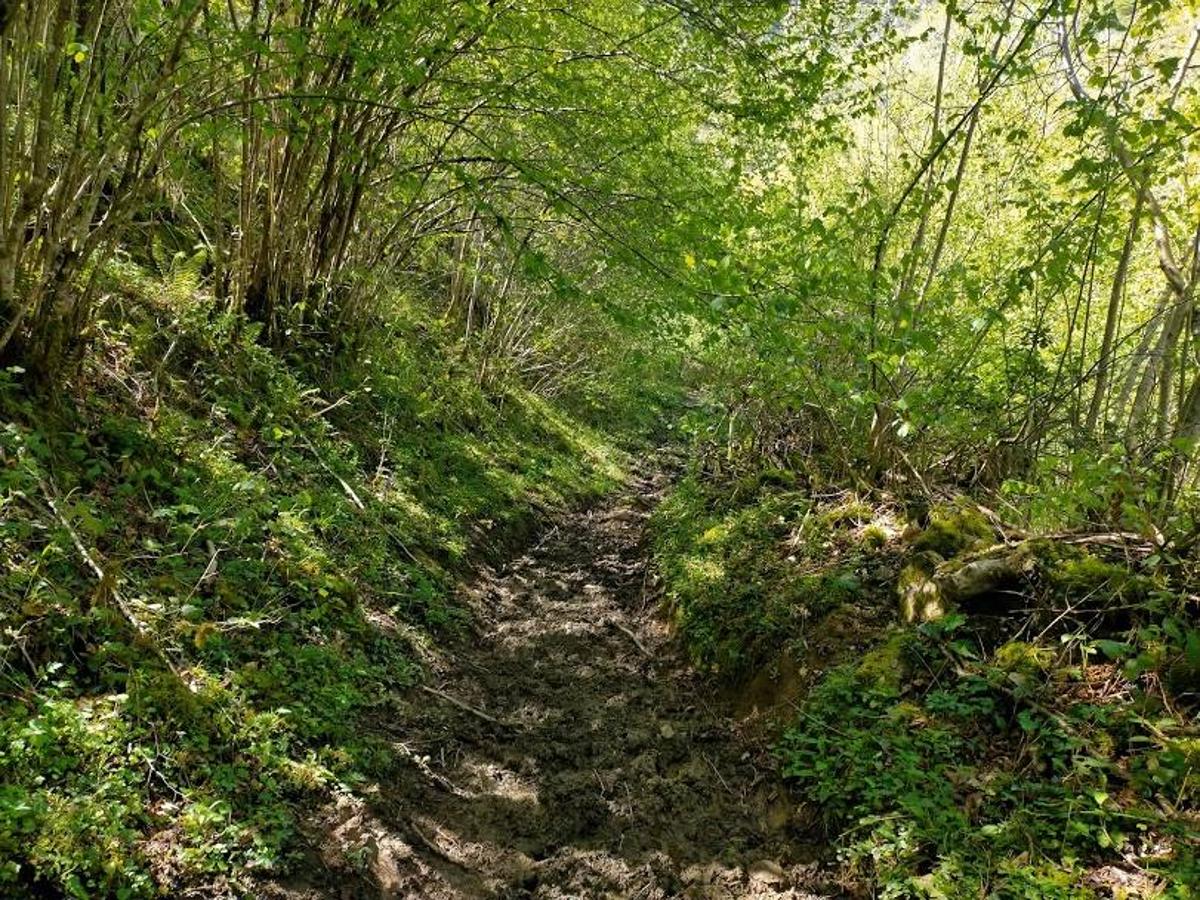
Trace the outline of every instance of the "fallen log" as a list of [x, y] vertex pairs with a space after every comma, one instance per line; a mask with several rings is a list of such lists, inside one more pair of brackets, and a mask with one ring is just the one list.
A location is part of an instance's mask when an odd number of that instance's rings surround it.
[[427, 685], [421, 684], [416, 686], [421, 690], [433, 696], [441, 699], [460, 709], [477, 717], [488, 723], [505, 728], [515, 728], [511, 723], [500, 720], [481, 710], [462, 701], [447, 693]]
[[993, 544], [948, 560], [929, 550], [917, 553], [902, 570], [898, 583], [901, 617], [908, 624], [939, 618], [955, 606], [969, 605], [972, 601], [992, 593], [1021, 584], [1037, 567], [1041, 561], [1053, 556], [1052, 547], [1094, 547], [1123, 552], [1126, 557], [1144, 557], [1161, 549], [1163, 543], [1132, 532], [1060, 532]]
[[933, 553], [918, 554], [901, 572], [898, 587], [902, 619], [909, 624], [937, 619], [954, 607], [1017, 583], [1031, 571], [1036, 562], [1031, 540], [1014, 545], [998, 545], [964, 560], [945, 561]]

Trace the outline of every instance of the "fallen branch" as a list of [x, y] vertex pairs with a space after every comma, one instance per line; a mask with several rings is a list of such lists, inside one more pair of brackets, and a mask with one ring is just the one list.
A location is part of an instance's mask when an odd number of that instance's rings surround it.
[[965, 561], [957, 560], [933, 566], [928, 559], [916, 559], [904, 568], [897, 585], [903, 619], [909, 623], [939, 618], [952, 606], [982, 596], [1018, 581], [1029, 569], [1034, 559], [1023, 544], [1015, 545], [998, 545]]
[[422, 775], [452, 795], [464, 799], [475, 799], [476, 795], [459, 787], [444, 776], [434, 771], [425, 760], [410, 747], [401, 741], [395, 741], [391, 745], [402, 757], [414, 765]]
[[107, 593], [117, 610], [146, 646], [150, 648], [169, 670], [192, 691], [197, 690], [182, 674], [157, 641], [153, 633], [132, 611], [121, 595], [114, 575], [105, 571], [83, 542], [78, 532], [59, 508], [56, 490], [38, 475], [38, 482], [47, 504], [61, 526], [65, 529], [78, 553], [97, 579], [101, 590]]
[[1133, 532], [1075, 532], [1043, 534], [994, 544], [946, 561], [920, 554], [902, 570], [898, 586], [902, 617], [909, 623], [942, 616], [950, 606], [966, 603], [1018, 583], [1038, 565], [1038, 547], [1047, 544], [1070, 546], [1094, 546], [1124, 551], [1128, 554], [1148, 555], [1161, 548], [1162, 543]]
[[1121, 531], [1097, 532], [1066, 531], [1041, 534], [1031, 534], [1013, 529], [1008, 532], [1018, 538], [995, 544], [969, 554], [966, 558], [975, 558], [1005, 552], [1024, 545], [1042, 542], [1055, 542], [1074, 546], [1085, 545], [1095, 545], [1118, 549], [1128, 549], [1149, 554], [1159, 549], [1159, 543], [1141, 534]]
[[313, 455], [320, 466], [338, 482], [355, 507], [361, 511], [365, 511], [366, 506], [359, 496], [349, 484], [328, 465], [307, 437], [298, 427], [295, 434]]
[[614, 620], [609, 620], [608, 624], [626, 636], [633, 643], [643, 656], [649, 658], [653, 655], [642, 643], [632, 630], [622, 625]]
[[730, 786], [724, 778], [714, 763], [705, 752], [701, 755], [712, 770], [721, 784], [732, 796], [736, 797], [740, 796]]
[[466, 703], [444, 692], [426, 685], [418, 685], [421, 690], [431, 695], [439, 698], [489, 723], [500, 727], [509, 728], [515, 727], [513, 725], [498, 719], [481, 710]]
[[409, 828], [412, 834], [427, 851], [441, 859], [455, 866], [463, 867], [463, 862], [457, 859], [424, 833], [414, 820], [408, 820]]

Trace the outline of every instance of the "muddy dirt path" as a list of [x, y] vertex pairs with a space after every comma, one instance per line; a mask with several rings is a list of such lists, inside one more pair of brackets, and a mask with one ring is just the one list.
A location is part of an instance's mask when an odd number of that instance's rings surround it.
[[347, 809], [334, 828], [368, 834], [372, 880], [386, 897], [441, 898], [807, 898], [820, 896], [787, 800], [771, 774], [765, 748], [741, 733], [727, 702], [691, 671], [656, 614], [647, 588], [645, 522], [662, 485], [646, 478], [601, 507], [565, 516], [522, 556], [500, 571], [485, 570], [468, 593], [477, 621], [475, 638], [449, 650], [430, 684], [406, 712], [404, 746], [413, 752], [413, 777], [381, 787], [369, 814]]

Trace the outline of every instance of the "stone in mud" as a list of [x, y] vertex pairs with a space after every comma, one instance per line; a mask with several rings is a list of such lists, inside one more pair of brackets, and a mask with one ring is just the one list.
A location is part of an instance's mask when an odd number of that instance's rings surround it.
[[718, 863], [709, 863], [707, 864], [694, 864], [686, 868], [679, 876], [681, 883], [685, 885], [709, 884], [718, 880], [723, 873], [723, 869]]
[[931, 551], [925, 551], [914, 556], [901, 572], [897, 586], [902, 620], [907, 624], [930, 621], [942, 617], [946, 611], [945, 601], [934, 578], [938, 566], [943, 560], [941, 556]]
[[786, 874], [781, 866], [777, 862], [767, 859], [754, 861], [749, 867], [748, 872], [751, 881], [766, 884], [780, 884], [787, 880]]
[[540, 874], [537, 868], [538, 862], [524, 853], [518, 852], [513, 853], [505, 861], [507, 869], [505, 875], [510, 883], [521, 887], [527, 890], [535, 888], [540, 878]]
[[386, 837], [375, 846], [369, 862], [371, 874], [383, 900], [398, 900], [402, 896], [405, 881], [404, 874], [405, 861], [413, 857], [412, 849], [406, 844], [395, 838]]

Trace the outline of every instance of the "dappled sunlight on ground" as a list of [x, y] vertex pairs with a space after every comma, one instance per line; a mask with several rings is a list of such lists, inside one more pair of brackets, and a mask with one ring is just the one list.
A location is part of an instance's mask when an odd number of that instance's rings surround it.
[[742, 736], [727, 703], [681, 658], [648, 593], [642, 531], [655, 486], [645, 482], [635, 493], [600, 509], [571, 515], [502, 572], [487, 570], [468, 591], [477, 621], [476, 633], [448, 651], [434, 666], [436, 692], [413, 693], [400, 713], [413, 762], [397, 780], [368, 791], [369, 804], [327, 816], [315, 841], [325, 848], [331, 883], [290, 888], [290, 896], [338, 896], [339, 874], [356, 871], [384, 897], [615, 897], [820, 897], [803, 828], [781, 799], [763, 748]]

